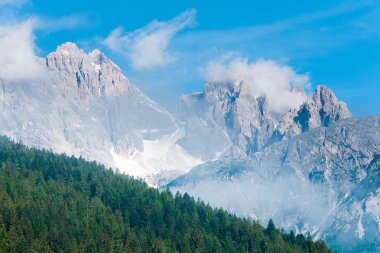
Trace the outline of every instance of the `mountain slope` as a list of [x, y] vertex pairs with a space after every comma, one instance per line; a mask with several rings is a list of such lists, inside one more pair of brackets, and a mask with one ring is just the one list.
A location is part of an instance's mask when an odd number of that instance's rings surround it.
[[[354, 252], [373, 249], [380, 246], [379, 214], [378, 209], [379, 203], [378, 156], [380, 152], [380, 116], [361, 119], [350, 119], [338, 121], [326, 128], [322, 127], [316, 128], [294, 137], [274, 144], [255, 154], [250, 159], [224, 159], [196, 167], [185, 175], [178, 178], [169, 184], [170, 188], [175, 191], [188, 192], [207, 201], [216, 206], [222, 206], [241, 215], [247, 215], [258, 219], [264, 222], [271, 217], [283, 227], [300, 231], [308, 231], [320, 238], [326, 238], [333, 245]], [[355, 245], [349, 244], [350, 240]]]
[[131, 175], [143, 178], [152, 184], [156, 184], [160, 177], [167, 178], [183, 173], [195, 165], [199, 164], [200, 160], [190, 155], [175, 142], [183, 136], [183, 131], [174, 117], [164, 109], [144, 95], [141, 91], [134, 87], [117, 66], [97, 49], [87, 55], [73, 43], [64, 43], [40, 62], [45, 66], [45, 76], [38, 80], [31, 82], [3, 82], [2, 93], [0, 97], [0, 117], [3, 122], [0, 126], [0, 133], [8, 136], [29, 146], [51, 149], [57, 152], [63, 152], [97, 161]]
[[174, 197], [168, 190], [160, 193], [157, 189], [148, 188], [146, 184], [128, 177], [116, 174], [93, 162], [87, 162], [83, 160], [28, 148], [1, 138], [0, 143], [0, 198], [2, 205], [0, 209], [0, 252], [7, 252], [290, 252], [311, 252], [316, 253], [331, 252], [323, 241], [314, 242], [302, 235], [286, 234], [275, 228], [271, 221], [266, 230], [255, 222], [238, 218], [220, 209], [213, 209], [202, 202], [196, 202], [186, 194], [182, 196], [178, 194]]
[[290, 86], [285, 89], [304, 101], [298, 108], [293, 108], [287, 112], [275, 113], [270, 110], [273, 101], [269, 101], [270, 94], [254, 94], [250, 83], [238, 80], [231, 82], [211, 82], [206, 84], [203, 91], [181, 97], [178, 107], [178, 113], [174, 116], [147, 97], [128, 80], [119, 67], [98, 50], [86, 54], [73, 43], [65, 43], [39, 62], [45, 73], [40, 78], [29, 81], [0, 81], [0, 133], [31, 147], [43, 148], [96, 161], [130, 175], [143, 179], [151, 185], [162, 186], [179, 176], [184, 175], [169, 185], [184, 191], [188, 190], [194, 194], [206, 194], [205, 198], [215, 205], [223, 205], [236, 213], [266, 220], [272, 217], [283, 227], [311, 233], [318, 237], [326, 237], [332, 242], [339, 242], [339, 235], [353, 234], [355, 239], [370, 243], [379, 223], [377, 183], [376, 174], [371, 173], [379, 145], [379, 130], [377, 118], [345, 120], [352, 116], [345, 104], [337, 99], [333, 92], [325, 86], [319, 86], [309, 98], [302, 89]]
[[[179, 112], [175, 117], [147, 97], [133, 85], [121, 71], [119, 67], [97, 49], [87, 54], [72, 43], [65, 43], [39, 61], [45, 72], [42, 78], [30, 81], [3, 82], [0, 98], [0, 118], [4, 123], [0, 125], [0, 133], [29, 146], [49, 149], [95, 160], [120, 171], [143, 179], [152, 185], [164, 185], [176, 177], [185, 173], [198, 164], [224, 157], [239, 157], [250, 156], [273, 143], [296, 135], [311, 128], [322, 125], [326, 126], [337, 120], [351, 116], [344, 104], [338, 100], [328, 88], [321, 86], [317, 88], [313, 97], [308, 99], [299, 109], [295, 109], [284, 115], [275, 115], [269, 111], [268, 100], [265, 95], [257, 97], [252, 94], [248, 83], [240, 81], [224, 83], [207, 83], [203, 92], [184, 96], [179, 104]], [[294, 88], [292, 92], [303, 93]]]

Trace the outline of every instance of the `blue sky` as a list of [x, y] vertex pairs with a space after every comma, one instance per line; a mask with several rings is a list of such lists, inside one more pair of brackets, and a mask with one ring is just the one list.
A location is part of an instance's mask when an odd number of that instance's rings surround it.
[[121, 67], [128, 77], [149, 96], [170, 109], [176, 104], [180, 95], [195, 91], [201, 91], [203, 85], [207, 80], [205, 73], [210, 62], [230, 57], [242, 59], [250, 64], [260, 59], [272, 60], [292, 68], [295, 73], [308, 75], [312, 86], [324, 84], [332, 88], [340, 99], [344, 100], [355, 116], [362, 116], [380, 113], [380, 10], [380, 4], [375, 1], [366, 0], [360, 1], [238, 1], [142, 1], [94, 1], [0, 0], [0, 22], [4, 24], [22, 22], [32, 19], [35, 24], [33, 30], [38, 56], [44, 56], [63, 42], [73, 41], [86, 51], [99, 48]]

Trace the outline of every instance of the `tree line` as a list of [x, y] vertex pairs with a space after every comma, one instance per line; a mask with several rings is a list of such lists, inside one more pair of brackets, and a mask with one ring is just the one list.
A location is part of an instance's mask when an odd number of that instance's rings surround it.
[[317, 253], [332, 252], [323, 241], [313, 241], [310, 236], [285, 232], [276, 228], [271, 219], [265, 229], [257, 221], [237, 217], [219, 208], [213, 208], [200, 200], [196, 200], [187, 194], [172, 194], [169, 190], [161, 191], [149, 187], [143, 182], [115, 172], [96, 163], [47, 151], [28, 148], [13, 142], [4, 137], [0, 137], [0, 252], [214, 252], [288, 252]]

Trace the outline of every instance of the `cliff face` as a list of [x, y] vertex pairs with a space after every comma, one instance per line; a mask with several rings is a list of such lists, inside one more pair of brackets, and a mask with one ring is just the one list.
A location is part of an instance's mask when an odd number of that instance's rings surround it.
[[264, 223], [271, 217], [283, 227], [297, 231], [310, 232], [316, 238], [324, 238], [332, 245], [349, 252], [377, 252], [380, 246], [379, 191], [380, 117], [376, 116], [367, 118], [339, 120], [327, 127], [318, 127], [288, 139], [271, 145], [256, 153], [252, 157], [244, 159], [235, 159], [227, 158], [197, 166], [188, 173], [178, 178], [169, 184], [173, 191], [188, 192], [216, 206], [221, 206], [242, 215], [250, 216]]
[[[274, 114], [269, 110], [268, 103], [270, 103], [265, 95], [256, 97], [251, 94], [247, 83], [238, 81], [233, 83], [214, 83], [206, 84], [203, 92], [188, 95], [181, 98], [178, 108], [178, 114], [181, 119], [187, 122], [188, 127], [185, 138], [180, 141], [184, 146], [189, 148], [189, 152], [210, 159], [219, 158], [225, 156], [249, 156], [278, 141], [297, 135], [310, 129], [322, 126], [326, 127], [339, 120], [349, 118], [351, 114], [344, 103], [338, 100], [330, 89], [324, 86], [318, 86], [313, 95], [306, 100], [299, 108], [291, 110], [283, 115]], [[199, 155], [199, 143], [204, 143], [205, 135], [199, 135], [199, 142], [194, 140], [198, 132], [206, 132], [210, 129], [214, 130], [208, 142], [213, 142], [214, 138], [221, 140], [219, 145], [212, 146]], [[192, 128], [193, 125], [197, 125], [196, 129]], [[295, 89], [293, 92], [302, 92]], [[193, 151], [190, 147], [196, 147]]]
[[145, 179], [152, 184], [157, 184], [156, 178], [166, 177], [170, 178], [187, 170], [201, 161], [189, 155], [174, 142], [183, 135], [183, 130], [179, 127], [178, 122], [171, 114], [147, 97], [128, 80], [117, 66], [102, 53], [97, 50], [87, 54], [81, 50], [73, 43], [65, 43], [40, 61], [45, 70], [45, 76], [38, 81], [30, 82], [3, 83], [3, 93], [0, 99], [1, 107], [0, 113], [3, 123], [0, 129], [1, 133], [6, 135], [29, 146], [49, 149], [74, 155], [97, 161], [126, 173]]

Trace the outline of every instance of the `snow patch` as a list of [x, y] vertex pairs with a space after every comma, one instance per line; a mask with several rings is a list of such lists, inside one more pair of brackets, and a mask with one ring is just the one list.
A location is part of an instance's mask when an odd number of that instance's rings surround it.
[[[177, 140], [184, 136], [184, 129], [178, 129], [178, 130], [157, 140], [143, 140], [144, 151], [138, 151], [127, 157], [116, 153], [113, 147], [110, 152], [113, 158], [115, 167], [119, 169], [123, 173], [139, 178], [146, 179], [152, 175], [158, 175], [161, 173], [170, 171], [177, 175], [186, 173], [193, 167], [202, 163], [202, 160], [187, 153], [183, 148], [176, 144]], [[148, 185], [157, 186], [157, 182], [148, 179]]]
[[372, 215], [377, 223], [379, 232], [380, 232], [380, 188], [378, 188], [376, 192], [376, 195], [372, 195], [366, 202], [366, 212], [372, 214]]
[[359, 239], [362, 239], [365, 233], [365, 232], [364, 228], [362, 224], [362, 219], [363, 213], [361, 213], [360, 216], [357, 226], [357, 231], [356, 229]]

